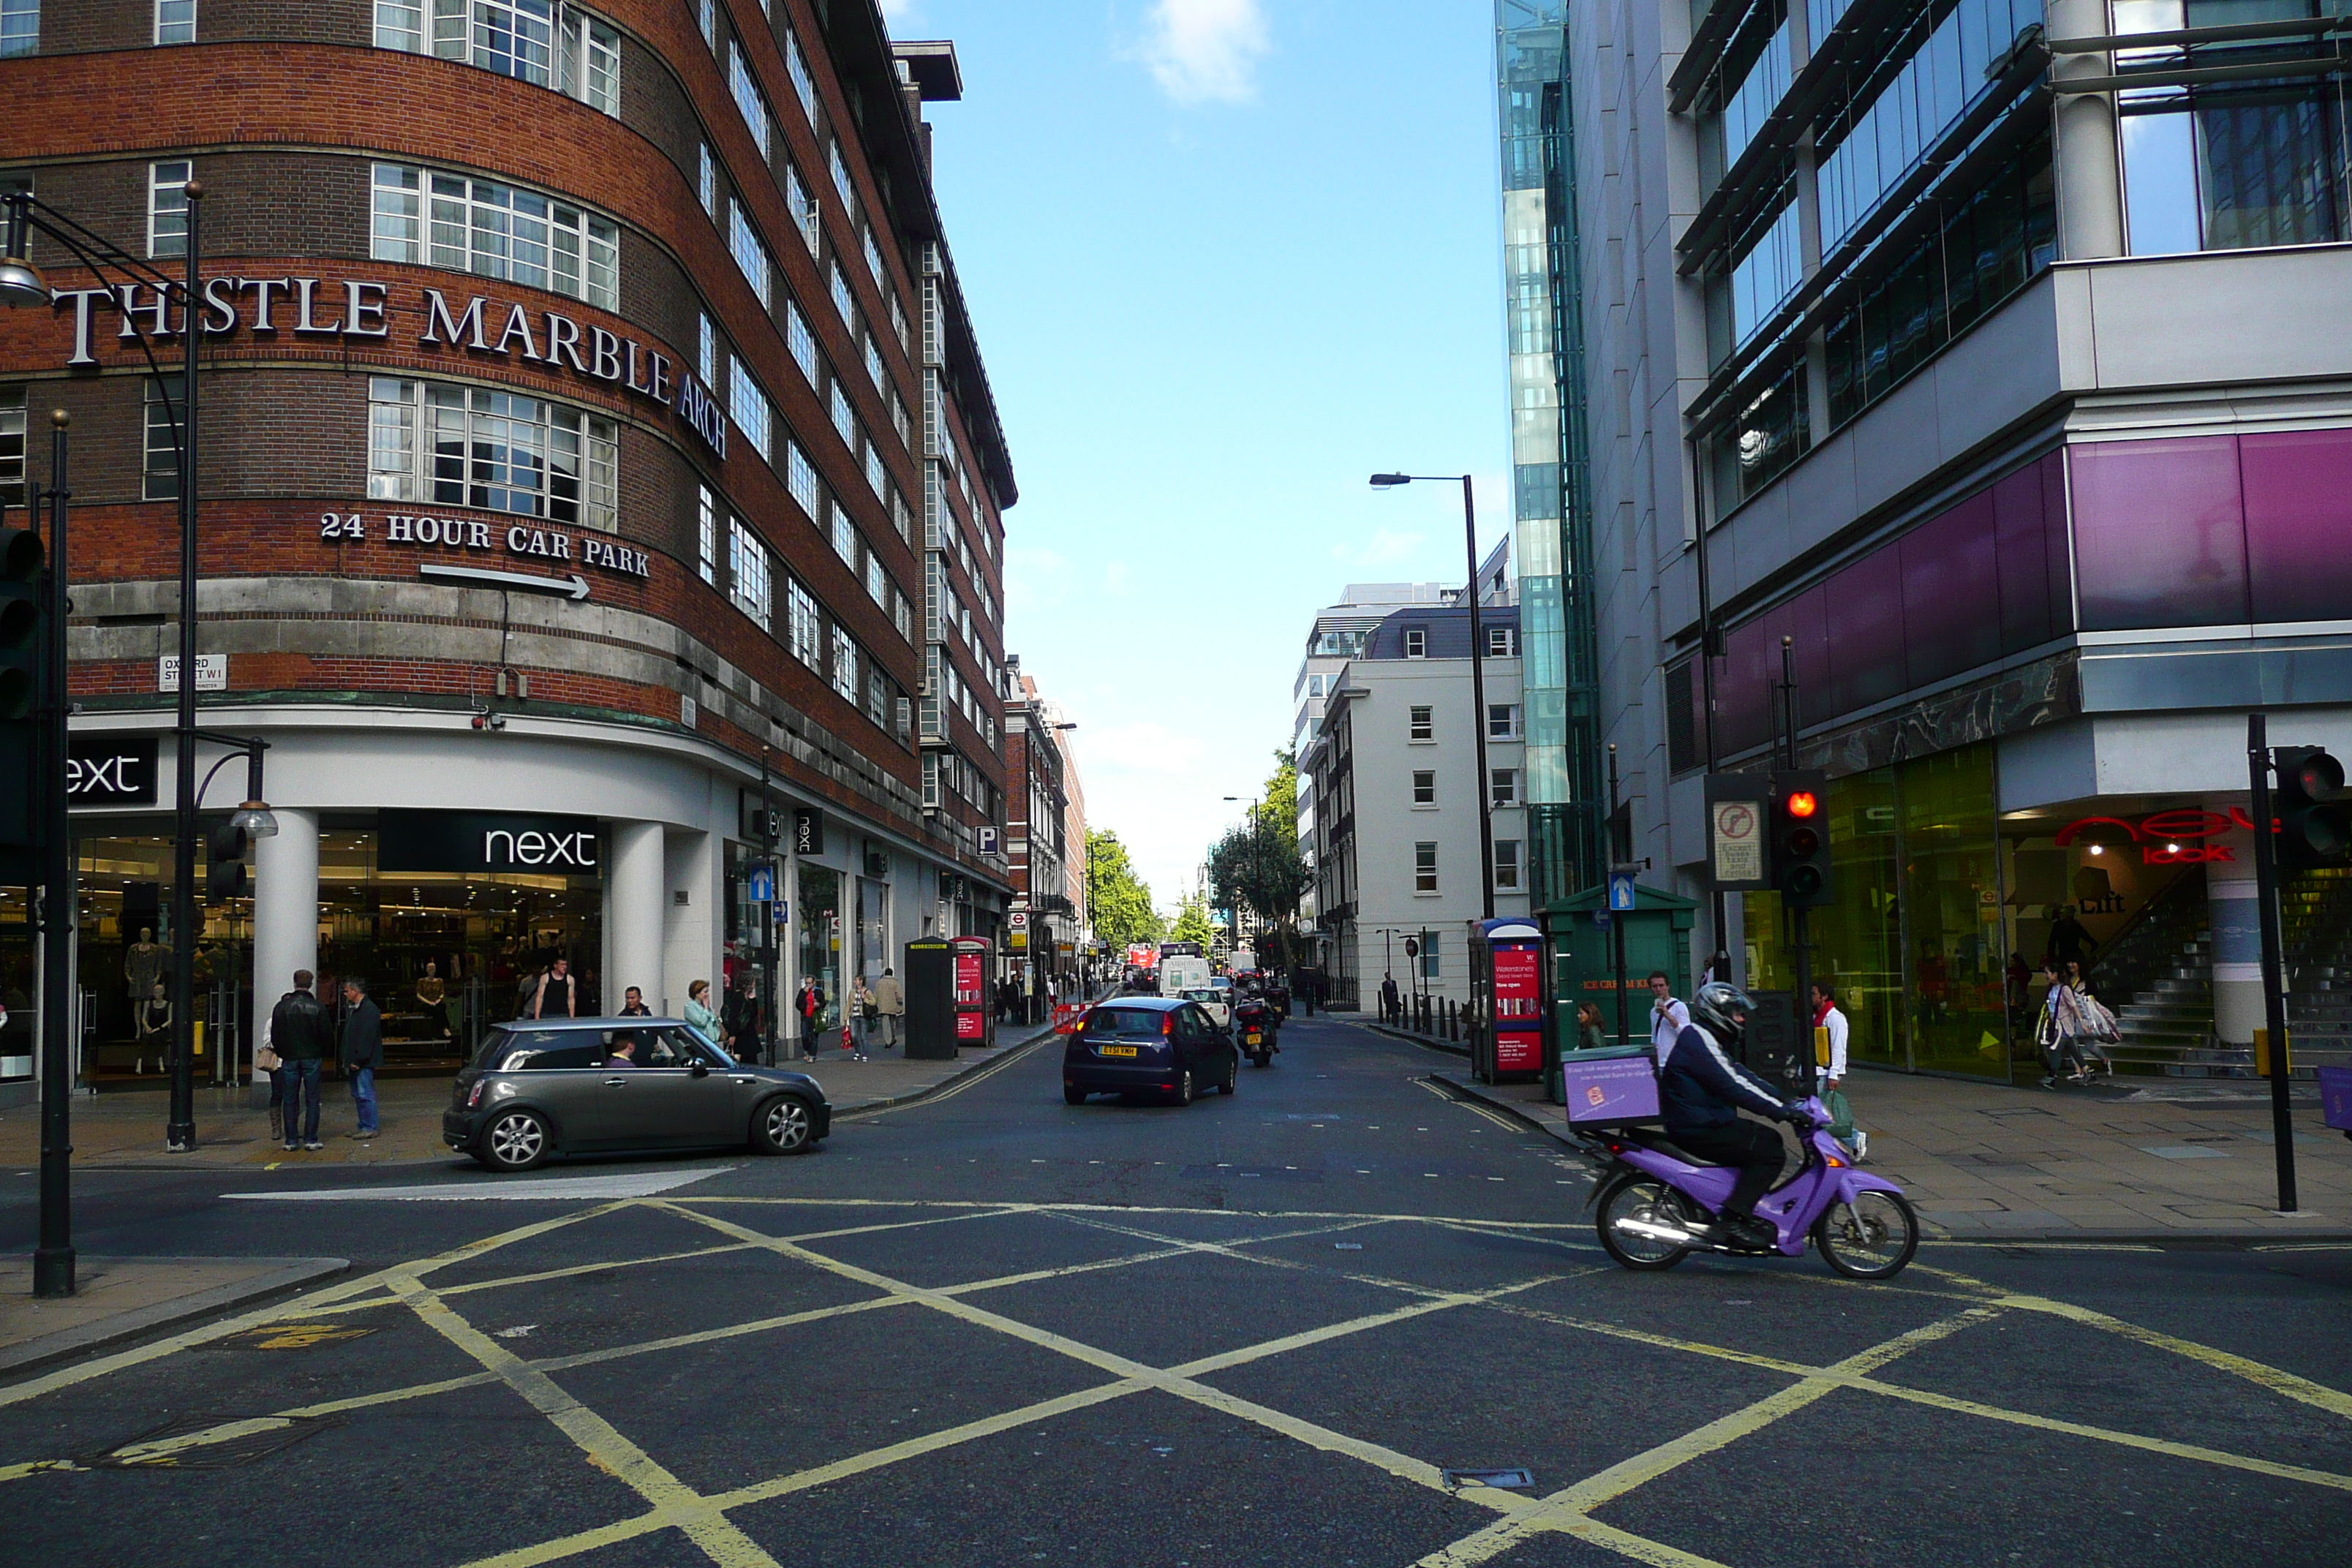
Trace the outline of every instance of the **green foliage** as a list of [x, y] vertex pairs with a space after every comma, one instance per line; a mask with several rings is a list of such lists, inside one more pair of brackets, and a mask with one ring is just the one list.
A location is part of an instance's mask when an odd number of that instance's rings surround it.
[[1116, 952], [1136, 942], [1158, 942], [1165, 931], [1165, 921], [1153, 906], [1149, 887], [1138, 877], [1126, 848], [1114, 831], [1089, 829], [1087, 836], [1088, 884], [1094, 931]]
[[1212, 921], [1205, 902], [1196, 896], [1186, 898], [1182, 902], [1177, 918], [1169, 933], [1170, 940], [1198, 942], [1205, 954], [1218, 935], [1217, 928]]

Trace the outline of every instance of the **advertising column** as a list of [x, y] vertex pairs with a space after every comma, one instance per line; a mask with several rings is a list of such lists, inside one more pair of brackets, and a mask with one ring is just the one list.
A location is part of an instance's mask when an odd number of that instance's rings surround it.
[[993, 1044], [994, 1019], [989, 998], [992, 942], [982, 937], [958, 937], [951, 942], [956, 1045], [983, 1047]]
[[1538, 927], [1520, 918], [1485, 921], [1478, 930], [1484, 958], [1477, 963], [1486, 993], [1486, 1038], [1479, 1043], [1476, 1065], [1490, 1082], [1539, 1076], [1544, 1067], [1543, 940]]

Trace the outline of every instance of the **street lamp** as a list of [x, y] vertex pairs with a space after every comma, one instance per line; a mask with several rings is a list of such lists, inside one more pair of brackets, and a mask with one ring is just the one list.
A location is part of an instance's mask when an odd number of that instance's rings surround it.
[[[177, 461], [180, 542], [179, 672], [175, 721], [175, 849], [173, 939], [177, 950], [172, 997], [173, 1067], [166, 1147], [173, 1152], [194, 1151], [193, 968], [197, 904], [194, 887], [196, 840], [196, 447], [199, 342], [203, 330], [199, 266], [202, 184], [192, 178], [184, 184], [184, 277], [177, 281], [24, 190], [7, 195], [5, 257], [0, 257], [0, 305], [47, 308], [57, 297], [27, 258], [26, 231], [34, 228], [56, 242], [94, 275], [116, 274], [155, 289], [165, 311], [174, 292], [182, 307], [182, 392], [177, 408], [164, 396]], [[142, 331], [131, 330], [160, 384], [163, 375]]]
[[[1472, 475], [1457, 476], [1463, 493], [1471, 641], [1471, 655], [1476, 765], [1475, 796], [1478, 807], [1481, 849], [1481, 881], [1484, 919], [1495, 919], [1494, 851], [1491, 815], [1491, 780], [1487, 753], [1487, 716], [1483, 680], [1484, 632], [1479, 606], [1479, 585]], [[1372, 488], [1384, 490], [1419, 480], [1447, 483], [1456, 476], [1414, 476], [1399, 473], [1381, 473], [1370, 477]]]

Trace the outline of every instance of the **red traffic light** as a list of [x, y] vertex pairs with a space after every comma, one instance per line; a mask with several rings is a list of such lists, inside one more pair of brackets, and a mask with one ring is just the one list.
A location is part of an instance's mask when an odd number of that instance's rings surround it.
[[1802, 819], [1813, 817], [1819, 810], [1818, 798], [1812, 792], [1800, 790], [1790, 795], [1784, 804], [1784, 809], [1790, 817]]

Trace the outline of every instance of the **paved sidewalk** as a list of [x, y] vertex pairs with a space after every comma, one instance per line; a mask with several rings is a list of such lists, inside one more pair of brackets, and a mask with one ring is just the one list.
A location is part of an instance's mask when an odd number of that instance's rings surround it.
[[28, 1255], [0, 1260], [0, 1377], [275, 1296], [346, 1271], [351, 1265], [343, 1258], [113, 1258], [83, 1255], [77, 1259], [75, 1295], [59, 1300], [39, 1300], [31, 1296], [33, 1264]]
[[[177, 1170], [198, 1166], [244, 1168], [310, 1165], [393, 1165], [446, 1162], [457, 1157], [441, 1142], [440, 1117], [451, 1093], [448, 1079], [383, 1079], [378, 1084], [381, 1132], [364, 1142], [351, 1136], [357, 1122], [348, 1084], [327, 1083], [320, 1128], [323, 1151], [286, 1152], [269, 1135], [267, 1089], [201, 1088], [194, 1104], [199, 1147], [189, 1154], [170, 1154], [163, 1144], [169, 1094], [159, 1089], [78, 1096], [72, 1105], [73, 1163], [78, 1169], [128, 1168]], [[817, 1078], [838, 1116], [899, 1104], [934, 1093], [1051, 1033], [1049, 1026], [1003, 1027], [995, 1048], [962, 1050], [953, 1061], [908, 1061], [899, 1050], [877, 1051], [867, 1062], [852, 1061], [835, 1047], [814, 1060], [784, 1064]], [[37, 1104], [0, 1112], [0, 1168], [32, 1168], [39, 1158], [39, 1115]]]

